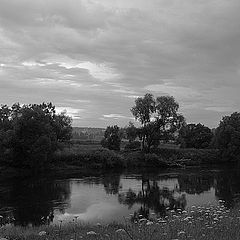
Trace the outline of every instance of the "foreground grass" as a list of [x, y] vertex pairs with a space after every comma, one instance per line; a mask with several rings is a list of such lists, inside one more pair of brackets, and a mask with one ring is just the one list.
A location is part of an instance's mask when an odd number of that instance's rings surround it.
[[5, 238], [11, 240], [26, 239], [24, 240], [51, 239], [69, 240], [86, 239], [97, 239], [102, 240], [106, 239], [131, 240], [178, 240], [182, 239], [209, 240], [233, 240], [240, 239], [240, 212], [236, 210], [232, 211], [228, 210], [224, 207], [221, 201], [219, 206], [195, 207], [194, 206], [187, 212], [179, 209], [176, 211], [169, 211], [167, 218], [159, 218], [153, 213], [148, 221], [140, 215], [132, 222], [127, 219], [125, 224], [117, 224], [101, 225], [100, 223], [95, 225], [87, 224], [82, 224], [77, 220], [77, 216], [69, 223], [65, 224], [60, 221], [58, 225], [35, 227], [24, 227], [4, 226], [0, 228], [0, 239]]

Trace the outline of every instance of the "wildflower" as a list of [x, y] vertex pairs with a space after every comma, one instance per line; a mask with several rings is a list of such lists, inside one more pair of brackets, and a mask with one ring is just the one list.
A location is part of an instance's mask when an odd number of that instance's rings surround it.
[[107, 234], [103, 235], [109, 239], [110, 238], [109, 234]]
[[164, 220], [158, 220], [158, 223], [168, 223]]
[[87, 235], [97, 235], [97, 233], [93, 231], [89, 231], [88, 233], [87, 231]]
[[190, 220], [192, 217], [189, 216], [185, 218], [182, 220], [186, 221]]
[[115, 231], [117, 232], [115, 233], [120, 233], [118, 234], [123, 233], [127, 232], [123, 229], [119, 229]]
[[47, 234], [46, 231], [41, 231], [37, 234], [40, 236], [45, 236]]
[[148, 225], [152, 225], [154, 223], [151, 221], [149, 221], [145, 224]]
[[177, 235], [185, 234], [185, 231], [181, 231], [177, 233], [179, 234]]
[[147, 219], [145, 218], [143, 218], [138, 221], [141, 223], [147, 221]]

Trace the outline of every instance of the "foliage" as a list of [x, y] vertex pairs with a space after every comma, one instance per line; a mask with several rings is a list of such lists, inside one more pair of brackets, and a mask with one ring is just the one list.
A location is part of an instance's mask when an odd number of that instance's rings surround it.
[[213, 137], [213, 134], [211, 130], [207, 127], [199, 123], [197, 124], [188, 124], [182, 127], [179, 132], [179, 137], [178, 141], [181, 143], [181, 147], [188, 148], [196, 148], [198, 149], [203, 148], [207, 148], [209, 147]]
[[116, 125], [114, 126], [108, 126], [104, 134], [104, 138], [101, 142], [102, 146], [111, 150], [120, 150], [121, 138], [120, 134], [120, 130], [118, 126]]
[[131, 141], [133, 142], [129, 142], [127, 145], [126, 143], [125, 150], [129, 150], [140, 149], [141, 145], [141, 142], [137, 141]]
[[211, 164], [214, 164], [219, 163], [220, 153], [219, 155], [219, 150], [215, 149], [172, 149], [162, 148], [160, 149], [155, 149], [154, 152], [162, 158], [167, 160], [170, 162], [176, 162], [184, 160], [190, 160], [185, 164], [190, 165]]
[[150, 151], [151, 146], [155, 145], [161, 140], [167, 141], [175, 139], [175, 135], [177, 131], [181, 128], [185, 121], [183, 116], [178, 113], [179, 105], [172, 96], [161, 96], [154, 99], [153, 95], [149, 94], [145, 94], [144, 98], [140, 97], [135, 100], [135, 106], [131, 110], [131, 111], [137, 121], [138, 120], [142, 125], [142, 127], [139, 134], [142, 140], [142, 147], [149, 151]]
[[118, 154], [111, 150], [106, 149], [103, 149], [99, 150], [94, 150], [82, 152], [75, 152], [61, 151], [57, 152], [54, 156], [54, 160], [56, 165], [58, 164], [62, 165], [64, 163], [67, 165], [77, 166], [81, 168], [96, 169], [101, 169], [119, 167], [124, 167], [124, 164], [122, 156]]
[[130, 144], [132, 142], [137, 138], [138, 134], [138, 130], [131, 121], [130, 123], [129, 121], [129, 125], [125, 128], [126, 134], [126, 136], [129, 141]]
[[221, 155], [223, 159], [230, 161], [238, 161], [240, 158], [240, 113], [236, 112], [235, 112], [229, 116], [225, 116], [220, 123], [217, 129], [216, 129], [214, 141], [216, 147], [221, 151]]
[[163, 168], [169, 167], [168, 163], [161, 158], [157, 155], [154, 153], [147, 153], [149, 154], [145, 154], [145, 160], [146, 166], [157, 167], [165, 167]]
[[6, 158], [11, 159], [11, 163], [15, 166], [22, 167], [41, 168], [48, 162], [52, 154], [58, 147], [58, 142], [70, 140], [71, 136], [71, 119], [63, 113], [59, 114], [56, 114], [55, 107], [50, 103], [44, 103], [40, 104], [33, 104], [25, 105], [15, 104], [11, 107], [4, 105], [0, 107], [0, 140], [0, 147], [2, 154], [1, 158], [4, 159]]

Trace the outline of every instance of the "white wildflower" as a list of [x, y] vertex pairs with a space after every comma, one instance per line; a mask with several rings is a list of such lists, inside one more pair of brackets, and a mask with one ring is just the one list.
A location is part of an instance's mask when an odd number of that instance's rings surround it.
[[97, 235], [97, 233], [93, 231], [89, 231], [88, 233], [87, 231], [87, 235]]
[[145, 224], [148, 225], [152, 225], [154, 223], [151, 221], [149, 221]]
[[147, 219], [145, 218], [143, 218], [138, 221], [141, 223], [147, 221]]
[[120, 233], [118, 234], [123, 233], [127, 232], [123, 229], [119, 229], [115, 231], [117, 232], [115, 233]]
[[40, 236], [45, 236], [47, 234], [46, 231], [41, 231], [37, 234]]

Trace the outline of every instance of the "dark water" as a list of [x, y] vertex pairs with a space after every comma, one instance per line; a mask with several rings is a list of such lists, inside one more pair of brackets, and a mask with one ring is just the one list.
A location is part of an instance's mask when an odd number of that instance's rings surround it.
[[154, 171], [138, 173], [134, 172], [122, 173], [107, 173], [94, 177], [84, 177], [80, 174], [71, 178], [46, 178], [36, 179], [30, 178], [5, 180], [0, 182], [0, 213], [3, 217], [1, 221], [7, 222], [11, 222], [16, 225], [39, 225], [43, 223], [56, 223], [61, 220], [66, 221], [71, 221], [77, 215], [79, 220], [90, 222], [102, 222], [123, 221], [123, 217], [129, 216], [129, 214], [136, 213], [146, 216], [155, 212], [158, 216], [164, 216], [166, 213], [166, 209], [175, 209], [179, 208], [187, 210], [190, 206], [209, 205], [217, 205], [219, 199], [224, 200], [226, 208], [232, 208], [240, 202], [240, 170], [236, 169], [219, 168], [209, 169], [200, 169], [171, 170], [163, 172], [159, 171]]

